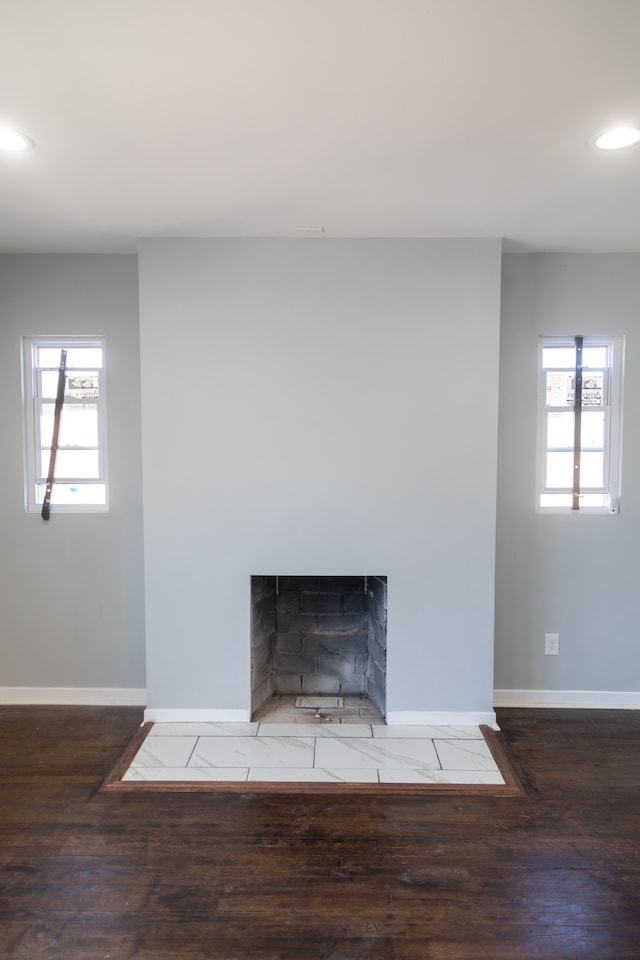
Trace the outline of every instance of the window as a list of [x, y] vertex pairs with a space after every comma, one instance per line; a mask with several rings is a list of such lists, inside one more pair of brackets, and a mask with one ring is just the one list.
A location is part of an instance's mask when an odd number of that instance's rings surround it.
[[621, 444], [623, 353], [623, 337], [576, 336], [572, 337], [544, 337], [540, 339], [539, 366], [539, 439], [537, 507], [542, 512], [567, 512], [572, 511], [617, 513], [619, 509]]
[[26, 507], [28, 511], [41, 511], [48, 476], [54, 425], [54, 417], [62, 352], [66, 350], [66, 363], [63, 404], [61, 413], [51, 506], [58, 512], [87, 512], [105, 510], [107, 506], [105, 427], [104, 340], [100, 338], [77, 337], [63, 338], [44, 337], [40, 338], [25, 338], [23, 342], [26, 469]]

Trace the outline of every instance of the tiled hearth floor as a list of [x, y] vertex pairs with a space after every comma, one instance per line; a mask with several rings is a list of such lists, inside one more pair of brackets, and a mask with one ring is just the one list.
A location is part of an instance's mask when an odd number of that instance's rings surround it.
[[292, 706], [283, 715], [293, 719], [272, 719], [243, 723], [157, 723], [152, 726], [121, 778], [122, 783], [207, 782], [249, 783], [253, 782], [435, 784], [504, 785], [505, 781], [479, 726], [387, 726], [378, 716], [344, 715], [352, 709], [371, 710], [371, 705], [366, 701], [351, 708], [347, 702], [341, 714], [330, 718], [331, 710], [317, 709], [303, 715]]
[[[256, 722], [264, 722], [321, 723], [367, 723], [384, 724], [384, 717], [376, 705], [365, 696], [353, 695], [346, 695], [339, 698], [319, 696], [298, 697], [294, 695], [284, 695], [276, 694], [266, 701], [253, 718]], [[337, 698], [342, 702], [342, 706], [335, 707], [328, 705]], [[300, 701], [317, 704], [317, 706], [295, 706]]]

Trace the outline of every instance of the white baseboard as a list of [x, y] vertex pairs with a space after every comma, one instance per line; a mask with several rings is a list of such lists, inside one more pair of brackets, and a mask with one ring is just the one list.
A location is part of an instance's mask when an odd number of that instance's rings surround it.
[[494, 707], [521, 707], [540, 708], [544, 707], [567, 708], [600, 709], [640, 709], [640, 691], [562, 690], [511, 690], [503, 689], [494, 691]]
[[[562, 690], [539, 690], [502, 689], [494, 691], [494, 707], [546, 707], [586, 709], [640, 709], [640, 691]], [[147, 701], [146, 688], [24, 687], [0, 687], [0, 705], [90, 705], [145, 706]], [[496, 726], [495, 712], [421, 711], [389, 711], [386, 720], [389, 725], [481, 725]], [[250, 709], [214, 709], [146, 708], [144, 721], [157, 722], [249, 722]]]
[[146, 702], [146, 688], [92, 688], [70, 687], [0, 687], [0, 704], [5, 705], [91, 705], [144, 706]]
[[496, 721], [496, 714], [492, 711], [483, 712], [449, 711], [387, 711], [386, 721], [388, 725], [445, 726], [473, 726], [486, 725], [497, 728]]
[[[413, 711], [393, 711], [388, 713], [386, 718], [387, 724], [402, 725], [471, 726], [487, 725], [497, 727], [495, 712], [457, 712], [435, 711], [431, 712]], [[240, 709], [207, 709], [157, 708], [147, 707], [144, 716], [145, 722], [155, 722], [178, 723], [182, 722], [201, 723], [219, 723], [250, 722], [252, 711]]]
[[182, 722], [199, 723], [249, 722], [251, 718], [251, 711], [247, 709], [210, 709], [154, 708], [147, 707], [144, 716], [145, 722], [153, 722], [178, 723]]

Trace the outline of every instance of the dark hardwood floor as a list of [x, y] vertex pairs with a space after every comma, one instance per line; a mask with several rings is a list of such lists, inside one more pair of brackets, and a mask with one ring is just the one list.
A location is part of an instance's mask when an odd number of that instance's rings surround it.
[[143, 715], [136, 709], [0, 707], [0, 958], [64, 960], [370, 960], [637, 960], [640, 956], [640, 712], [499, 710], [499, 722], [528, 788], [527, 797], [379, 797], [352, 795], [259, 796], [215, 793], [101, 793], [98, 788], [136, 731]]

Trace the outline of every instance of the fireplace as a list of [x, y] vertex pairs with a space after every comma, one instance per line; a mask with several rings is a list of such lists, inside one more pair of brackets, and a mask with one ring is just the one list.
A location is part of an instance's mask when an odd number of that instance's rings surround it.
[[386, 654], [387, 578], [383, 576], [260, 576], [251, 576], [251, 711], [253, 716], [271, 696], [280, 695], [310, 698], [314, 696], [341, 698], [356, 695], [371, 700], [384, 716], [386, 708]]
[[[494, 575], [501, 249], [499, 240], [335, 240], [310, 244], [296, 239], [141, 240], [139, 251], [146, 630], [148, 703], [145, 718], [152, 721], [248, 722], [260, 702], [279, 688], [335, 690], [355, 680], [371, 704], [377, 695], [389, 725], [494, 723], [493, 696]], [[349, 574], [354, 588], [343, 592], [357, 608], [338, 610], [347, 619], [387, 584], [387, 654], [368, 650], [345, 623], [333, 638], [320, 628], [337, 615], [331, 574]], [[285, 610], [292, 574], [313, 580], [324, 610], [315, 612], [314, 634], [303, 620], [309, 592], [302, 585], [303, 610]], [[167, 433], [198, 455], [166, 457]], [[442, 343], [444, 330], [456, 339], [454, 376]], [[177, 367], [191, 372], [183, 390], [167, 390]], [[473, 404], [459, 384], [474, 382]], [[263, 649], [256, 640], [259, 633], [271, 638]], [[366, 634], [385, 631], [375, 622]]]

